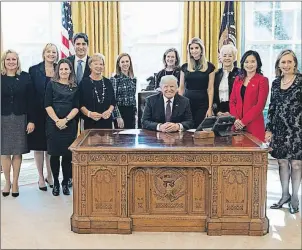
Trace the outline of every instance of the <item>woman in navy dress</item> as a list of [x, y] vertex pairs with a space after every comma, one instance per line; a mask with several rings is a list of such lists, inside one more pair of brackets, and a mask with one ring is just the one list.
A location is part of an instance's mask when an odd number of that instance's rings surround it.
[[205, 49], [202, 41], [198, 38], [194, 38], [188, 43], [187, 50], [188, 58], [188, 62], [182, 65], [181, 69], [180, 80], [179, 94], [183, 95], [189, 99], [194, 123], [194, 128], [197, 128], [204, 119], [206, 117], [213, 116], [212, 108], [213, 102], [214, 88], [215, 66], [211, 63], [207, 61], [205, 53]]
[[63, 176], [62, 187], [64, 195], [69, 195], [70, 193], [68, 186], [68, 182], [71, 177], [72, 155], [68, 148], [76, 138], [77, 134], [77, 122], [75, 118], [79, 110], [78, 108], [79, 104], [77, 86], [75, 82], [75, 77], [73, 71], [71, 62], [67, 59], [61, 59], [56, 67], [54, 76], [47, 86], [45, 96], [45, 102], [44, 104], [48, 115], [46, 123], [47, 150], [50, 157], [51, 168], [54, 180], [54, 186], [52, 192], [54, 196], [58, 196], [60, 193], [59, 174], [60, 170], [60, 157], [62, 157], [62, 163], [61, 161]]
[[[28, 135], [28, 145], [30, 150], [34, 150], [34, 157], [37, 168], [38, 169], [39, 177], [38, 185], [40, 190], [47, 191], [47, 187], [45, 181], [49, 183], [50, 187], [53, 187], [53, 183], [50, 164], [50, 157], [47, 153], [47, 146], [45, 129], [45, 125], [47, 114], [44, 105], [45, 91], [47, 84], [54, 75], [55, 66], [58, 59], [58, 51], [57, 46], [49, 42], [44, 48], [42, 54], [43, 61], [38, 64], [33, 66], [29, 68], [29, 73], [31, 77], [33, 83], [34, 93], [35, 109], [37, 120], [36, 118], [35, 128], [34, 132]], [[43, 171], [44, 165], [45, 161], [47, 172], [47, 178], [44, 178]]]

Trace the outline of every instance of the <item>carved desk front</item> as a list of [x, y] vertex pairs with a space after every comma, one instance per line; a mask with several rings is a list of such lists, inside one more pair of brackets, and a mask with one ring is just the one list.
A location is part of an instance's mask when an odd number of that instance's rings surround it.
[[71, 230], [78, 233], [113, 233], [128, 234], [134, 231], [158, 231], [205, 232], [209, 235], [222, 235], [229, 234], [261, 236], [268, 232], [268, 220], [266, 216], [267, 148], [263, 147], [260, 141], [248, 134], [229, 137], [219, 137], [195, 140], [190, 132], [167, 134], [143, 130], [128, 130], [124, 133], [119, 130], [89, 130], [82, 133], [70, 147], [73, 154], [73, 213], [71, 217]]

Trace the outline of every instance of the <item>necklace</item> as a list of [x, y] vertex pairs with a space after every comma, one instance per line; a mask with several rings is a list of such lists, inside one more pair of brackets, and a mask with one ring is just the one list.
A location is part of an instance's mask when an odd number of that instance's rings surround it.
[[[90, 76], [91, 83], [92, 83], [94, 88], [94, 92], [96, 96], [97, 100], [98, 103], [102, 103], [104, 102], [106, 87], [104, 83], [104, 81], [103, 77], [99, 80], [93, 80]], [[101, 98], [99, 93], [96, 86], [96, 82], [94, 81], [101, 81], [102, 87], [102, 91], [103, 89], [101, 96]]]
[[54, 71], [53, 67], [49, 68], [51, 67], [47, 67], [45, 68], [46, 74], [46, 76], [52, 77], [54, 75]]
[[293, 75], [293, 77], [289, 80], [286, 82], [284, 82], [284, 78], [281, 79], [281, 83], [284, 85], [287, 85], [292, 82], [292, 81], [295, 77], [295, 75]]
[[[165, 77], [167, 74], [167, 72], [171, 72], [172, 71], [167, 71], [165, 68]], [[174, 75], [175, 68], [172, 72], [172, 75]]]

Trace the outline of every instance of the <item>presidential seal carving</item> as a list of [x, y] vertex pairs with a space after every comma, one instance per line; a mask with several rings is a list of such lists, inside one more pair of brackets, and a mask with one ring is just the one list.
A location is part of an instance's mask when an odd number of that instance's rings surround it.
[[157, 172], [154, 176], [154, 193], [156, 197], [162, 200], [166, 200], [166, 199], [172, 202], [176, 200], [185, 194], [186, 190], [186, 176], [182, 174], [180, 170], [173, 169], [169, 168], [171, 169], [162, 169], [158, 171]]

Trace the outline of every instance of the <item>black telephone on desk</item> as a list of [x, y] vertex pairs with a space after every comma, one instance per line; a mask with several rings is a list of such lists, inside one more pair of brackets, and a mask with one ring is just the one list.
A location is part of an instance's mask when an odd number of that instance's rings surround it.
[[235, 121], [235, 117], [233, 116], [221, 116], [217, 117], [215, 116], [211, 116], [213, 117], [208, 117], [203, 120], [201, 124], [197, 127], [196, 131], [212, 131], [218, 136], [229, 136], [237, 134], [239, 134], [233, 131], [232, 132], [232, 127]]

